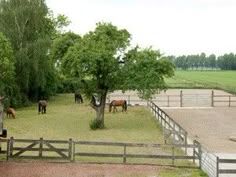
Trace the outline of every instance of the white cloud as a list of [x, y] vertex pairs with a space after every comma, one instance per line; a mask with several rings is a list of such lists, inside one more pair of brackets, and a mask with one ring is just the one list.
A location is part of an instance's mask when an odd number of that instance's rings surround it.
[[76, 33], [83, 34], [95, 28], [95, 23], [100, 21], [111, 22], [120, 28], [125, 28], [133, 35], [133, 43], [136, 43], [142, 46], [152, 46], [156, 49], [160, 49], [163, 52], [169, 55], [194, 54], [204, 52], [208, 54], [214, 53], [218, 55], [230, 52], [236, 52], [236, 25], [235, 21], [236, 13], [236, 1], [232, 0], [144, 0], [61, 0], [47, 0], [48, 7], [53, 10], [55, 14], [60, 13], [65, 14], [72, 22], [70, 29]]

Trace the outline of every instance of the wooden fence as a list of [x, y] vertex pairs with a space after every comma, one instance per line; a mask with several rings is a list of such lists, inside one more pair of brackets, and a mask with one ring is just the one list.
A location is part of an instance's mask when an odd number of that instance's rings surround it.
[[[236, 175], [236, 159], [231, 159], [221, 158], [217, 157], [216, 164], [217, 162], [216, 167], [216, 177], [219, 177], [220, 174], [232, 174]], [[234, 164], [235, 168], [234, 169], [230, 168], [232, 169], [228, 168], [220, 168], [220, 164]]]
[[[71, 161], [81, 161], [86, 162], [80, 159], [86, 157], [94, 159], [91, 162], [97, 163], [103, 161], [103, 163], [107, 163], [106, 160], [107, 158], [120, 159], [123, 161], [117, 163], [140, 164], [153, 164], [164, 165], [187, 166], [192, 165], [188, 163], [182, 163], [181, 159], [182, 160], [191, 160], [194, 164], [196, 160], [200, 161], [201, 157], [201, 148], [200, 144], [196, 143], [187, 145], [183, 144], [155, 144], [133, 143], [104, 142], [82, 141], [73, 141], [70, 138], [68, 141], [60, 140], [45, 140], [41, 137], [39, 140], [23, 139], [15, 139], [12, 137], [9, 139], [0, 139], [0, 143], [4, 143], [7, 145], [5, 150], [0, 153], [7, 155], [6, 156], [6, 160], [25, 160], [29, 159], [36, 160]], [[183, 148], [193, 149], [193, 155], [188, 155], [184, 154], [179, 150]], [[145, 161], [142, 159], [150, 159], [155, 161]], [[132, 159], [137, 159], [137, 161], [132, 162]], [[166, 160], [165, 162], [156, 160]], [[120, 148], [118, 151], [114, 148]], [[116, 163], [118, 161], [113, 161]]]
[[[148, 105], [151, 109], [152, 112], [161, 125], [163, 129], [164, 133], [165, 143], [169, 137], [172, 137], [172, 139], [174, 142], [175, 143], [187, 145], [188, 144], [187, 141], [188, 134], [186, 130], [184, 129], [175, 121], [165, 112], [152, 101], [150, 101], [149, 100]], [[187, 150], [186, 148], [185, 153]]]
[[[179, 94], [173, 95], [162, 94], [154, 96], [152, 100], [152, 101], [158, 105], [164, 107], [222, 107], [235, 107], [236, 105], [236, 95], [222, 95], [216, 94], [212, 89], [211, 93], [207, 94], [206, 93], [202, 94], [191, 94], [185, 93], [181, 90]], [[130, 105], [145, 105], [147, 104], [147, 100], [140, 99], [137, 95], [133, 95], [121, 94], [118, 95], [112, 94], [107, 97], [107, 103], [110, 103], [111, 100], [116, 99], [123, 99], [127, 100], [129, 106]]]
[[[132, 143], [127, 143], [107, 142], [103, 142], [81, 141], [75, 141], [74, 144], [73, 160], [76, 161], [77, 158], [82, 157], [92, 157], [113, 158], [117, 158], [122, 159], [122, 163], [129, 163], [126, 161], [133, 159], [159, 159], [170, 160], [171, 162], [172, 163], [168, 165], [175, 165], [176, 160], [191, 160], [194, 162], [201, 159], [201, 154], [198, 152], [202, 152], [199, 149], [201, 148], [200, 144], [185, 145], [177, 144], [170, 144], [172, 145], [164, 144], [154, 144]], [[120, 149], [115, 152], [109, 151], [111, 152], [97, 152], [95, 146], [101, 146], [107, 149], [107, 147], [119, 147]], [[192, 149], [194, 153], [191, 155], [182, 155], [176, 151], [182, 148], [188, 148]], [[82, 146], [87, 146], [84, 148], [80, 147]], [[143, 160], [140, 162], [144, 162]], [[87, 147], [89, 146], [90, 148]], [[144, 148], [145, 150], [142, 149]], [[137, 160], [136, 163], [138, 162]]]
[[[42, 159], [70, 161], [72, 158], [72, 146], [73, 142], [70, 138], [68, 141], [60, 140], [45, 140], [42, 138], [38, 139], [40, 140], [20, 139], [15, 139], [12, 137], [9, 139], [3, 141], [8, 143], [7, 144], [7, 148], [5, 152], [6, 152], [6, 159], [8, 160], [23, 159]], [[3, 142], [2, 139], [1, 142]]]

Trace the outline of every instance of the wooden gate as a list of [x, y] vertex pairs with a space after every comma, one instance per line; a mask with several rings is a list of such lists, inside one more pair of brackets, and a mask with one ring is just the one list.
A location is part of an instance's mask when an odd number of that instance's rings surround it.
[[7, 155], [8, 160], [15, 159], [41, 159], [58, 160], [62, 160], [71, 161], [72, 155], [72, 139], [67, 140], [69, 141], [59, 140], [43, 140], [43, 138], [38, 139], [40, 140], [19, 139], [14, 139], [12, 136], [8, 142], [8, 146]]

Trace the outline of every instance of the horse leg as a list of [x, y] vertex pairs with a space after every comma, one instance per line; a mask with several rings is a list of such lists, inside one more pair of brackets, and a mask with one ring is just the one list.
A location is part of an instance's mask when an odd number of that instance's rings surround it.
[[43, 106], [43, 113], [46, 114], [46, 106]]
[[114, 106], [114, 112], [117, 112], [118, 111], [116, 106]]
[[38, 104], [38, 114], [42, 113], [41, 112], [41, 106], [42, 105]]

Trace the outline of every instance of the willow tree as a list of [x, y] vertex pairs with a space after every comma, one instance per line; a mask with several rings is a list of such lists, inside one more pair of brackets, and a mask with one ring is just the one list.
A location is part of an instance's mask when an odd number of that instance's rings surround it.
[[91, 103], [92, 108], [96, 111], [96, 123], [98, 128], [102, 128], [105, 126], [104, 121], [104, 113], [107, 93], [113, 91], [116, 89], [121, 89], [125, 90], [130, 89], [139, 90], [140, 96], [149, 97], [154, 93], [161, 89], [165, 89], [164, 76], [172, 76], [174, 67], [170, 62], [159, 60], [160, 56], [159, 52], [150, 49], [140, 50], [136, 48], [129, 51], [131, 35], [126, 29], [119, 29], [115, 26], [109, 23], [98, 23], [96, 29], [83, 36], [81, 40], [77, 42], [74, 46], [69, 49], [62, 62], [62, 67], [65, 73], [80, 78], [83, 83], [85, 88], [84, 91], [86, 95], [90, 96], [96, 93], [98, 100]]
[[9, 41], [1, 32], [0, 34], [0, 97], [11, 91], [15, 85], [15, 70], [14, 66], [15, 62], [11, 45]]
[[15, 65], [16, 77], [17, 85], [23, 98], [28, 99], [36, 99], [39, 94], [47, 92], [47, 91], [52, 85], [54, 75], [53, 71], [54, 67], [54, 63], [49, 60], [49, 54], [52, 37], [55, 36], [57, 24], [60, 28], [64, 24], [59, 22], [66, 19], [60, 18], [58, 22], [52, 15], [47, 6], [44, 0], [0, 0], [0, 30], [10, 41], [12, 45], [13, 51], [16, 61]]

